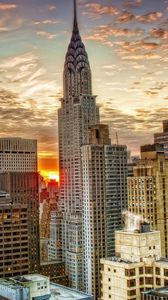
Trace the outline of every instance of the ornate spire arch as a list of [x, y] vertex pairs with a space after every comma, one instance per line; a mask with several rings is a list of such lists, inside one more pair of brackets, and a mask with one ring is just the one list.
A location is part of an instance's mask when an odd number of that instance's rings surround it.
[[66, 56], [64, 67], [64, 97], [67, 98], [70, 96], [78, 96], [81, 94], [91, 94], [91, 72], [88, 57], [83, 43], [79, 33], [77, 15], [77, 5], [76, 0], [74, 0], [74, 10], [73, 29], [71, 39]]

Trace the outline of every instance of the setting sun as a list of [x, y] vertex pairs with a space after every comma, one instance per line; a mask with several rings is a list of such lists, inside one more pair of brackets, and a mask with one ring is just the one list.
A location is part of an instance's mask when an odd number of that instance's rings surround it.
[[44, 179], [48, 180], [52, 180], [52, 179], [57, 181], [58, 183], [59, 179], [59, 175], [58, 172], [52, 171], [41, 170], [40, 173], [43, 178], [44, 176]]

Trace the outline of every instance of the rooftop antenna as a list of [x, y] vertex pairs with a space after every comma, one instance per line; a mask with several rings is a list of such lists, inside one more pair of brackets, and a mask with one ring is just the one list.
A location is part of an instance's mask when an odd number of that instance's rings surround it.
[[76, 0], [74, 0], [74, 29], [77, 29], [78, 28], [77, 17], [77, 7]]

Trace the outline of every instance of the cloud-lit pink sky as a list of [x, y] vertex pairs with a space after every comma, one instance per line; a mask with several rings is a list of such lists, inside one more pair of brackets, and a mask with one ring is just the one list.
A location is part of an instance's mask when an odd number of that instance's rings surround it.
[[[78, 6], [78, 19], [81, 35], [85, 43], [91, 65], [93, 81], [93, 91], [97, 96], [97, 102], [100, 106], [101, 117], [102, 121], [109, 124], [112, 140], [115, 144], [115, 132], [118, 132], [119, 142], [123, 144], [127, 144], [129, 149], [135, 154], [140, 150], [138, 145], [153, 142], [153, 133], [161, 130], [161, 121], [168, 118], [168, 0], [87, 0], [77, 0]], [[18, 136], [38, 139], [39, 146], [40, 168], [54, 170], [56, 166], [57, 152], [57, 110], [60, 105], [59, 99], [62, 95], [62, 78], [64, 59], [71, 33], [73, 14], [73, 0], [27, 0], [5, 1], [0, 0], [0, 43], [1, 47], [0, 56], [0, 136]]]

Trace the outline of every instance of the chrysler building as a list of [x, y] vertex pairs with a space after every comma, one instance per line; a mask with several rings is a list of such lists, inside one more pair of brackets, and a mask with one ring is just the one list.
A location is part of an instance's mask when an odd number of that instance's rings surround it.
[[76, 1], [74, 0], [74, 14], [73, 29], [65, 60], [63, 79], [63, 97], [61, 100], [61, 107], [58, 113], [59, 141], [59, 157], [60, 179], [60, 204], [64, 214], [62, 239], [63, 249], [63, 258], [65, 261], [67, 274], [68, 274], [71, 286], [78, 289], [82, 289], [82, 177], [81, 154], [81, 146], [89, 142], [89, 126], [99, 123], [99, 110], [96, 104], [96, 96], [92, 96], [91, 71], [87, 53], [86, 52], [85, 47], [81, 39], [78, 27], [76, 7]]

